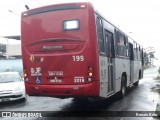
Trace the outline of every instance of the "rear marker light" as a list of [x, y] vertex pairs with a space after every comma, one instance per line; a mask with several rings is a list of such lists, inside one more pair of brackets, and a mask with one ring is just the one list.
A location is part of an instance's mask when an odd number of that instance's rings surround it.
[[89, 75], [90, 76], [94, 75], [90, 72]]
[[93, 69], [90, 65], [88, 68], [88, 75], [87, 80], [88, 82], [92, 82], [93, 80]]
[[25, 81], [26, 81], [27, 83], [28, 79], [27, 77], [28, 77], [27, 73], [27, 69], [24, 69], [23, 72], [24, 72], [23, 76]]
[[27, 70], [26, 69], [22, 70], [24, 71], [24, 78], [28, 77], [27, 76]]
[[91, 82], [92, 80], [92, 78], [88, 78], [88, 82]]

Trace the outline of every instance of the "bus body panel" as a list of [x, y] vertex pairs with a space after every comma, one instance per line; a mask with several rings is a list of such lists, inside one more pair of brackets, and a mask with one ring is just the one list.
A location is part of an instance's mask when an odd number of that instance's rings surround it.
[[[99, 68], [100, 74], [99, 72], [100, 78], [99, 77], [100, 83], [100, 97], [102, 97], [106, 98], [115, 92], [115, 78], [114, 80], [115, 73], [114, 75], [115, 71], [115, 68], [113, 60], [114, 59], [112, 55], [113, 54], [115, 53], [111, 50], [108, 50], [107, 46], [105, 49], [106, 49], [105, 54], [101, 55], [100, 48], [99, 49], [99, 64], [100, 70]], [[102, 20], [103, 27], [104, 31], [103, 32], [105, 41], [104, 42], [105, 42], [105, 46], [106, 46], [110, 45], [114, 43], [113, 40], [114, 42], [114, 29], [115, 29], [113, 25], [112, 25], [102, 17], [99, 13], [95, 12], [95, 18], [96, 20], [99, 16]], [[108, 39], [106, 35], [108, 33], [112, 34], [112, 38], [109, 43], [106, 40]], [[108, 53], [106, 52], [107, 50], [108, 52]], [[97, 39], [98, 41], [98, 36]], [[98, 33], [98, 30], [97, 31]]]
[[141, 65], [141, 61], [137, 60], [136, 61], [132, 61], [131, 64], [132, 78], [132, 83], [134, 83], [138, 81], [140, 76], [139, 75], [139, 71], [142, 70]]
[[[94, 13], [92, 9], [89, 5], [85, 8], [72, 10], [72, 9], [45, 12], [36, 14], [29, 16], [24, 16], [22, 20], [22, 48], [24, 68], [27, 72], [28, 81], [25, 82], [27, 91], [30, 95], [34, 94], [34, 90], [30, 92], [30, 90], [35, 84], [36, 88], [35, 89], [40, 88], [44, 91], [49, 91], [50, 89], [59, 91], [68, 86], [70, 87], [67, 89], [72, 89], [76, 86], [81, 85], [76, 89], [80, 88], [81, 94], [80, 93], [77, 95], [86, 95], [82, 89], [90, 89], [87, 91], [89, 95], [91, 91], [95, 91], [89, 96], [99, 96], [99, 82], [97, 82], [99, 77], [99, 67], [97, 55], [97, 43], [92, 41], [96, 41], [95, 27]], [[80, 25], [78, 30], [64, 30], [63, 25], [65, 21], [71, 21], [74, 20], [78, 20]], [[93, 70], [93, 81], [87, 81], [88, 77], [88, 70], [90, 66]], [[44, 8], [37, 9], [29, 11], [28, 14], [34, 13]], [[47, 92], [46, 95], [54, 96], [54, 94]], [[47, 89], [46, 85], [49, 85]], [[66, 95], [65, 91], [62, 90]], [[24, 15], [28, 13], [23, 13]], [[42, 86], [44, 86], [44, 90]], [[93, 84], [94, 85], [88, 85]]]
[[[21, 30], [22, 30], [21, 36], [22, 42], [22, 53], [24, 72], [26, 91], [29, 95], [37, 95], [57, 97], [102, 97], [106, 98], [120, 91], [121, 89], [121, 79], [123, 75], [126, 77], [126, 88], [132, 83], [137, 82], [139, 75], [139, 71], [143, 72], [142, 68], [143, 66], [139, 60], [131, 59], [130, 55], [135, 55], [129, 50], [134, 48], [128, 48], [128, 40], [131, 46], [136, 43], [126, 35], [115, 26], [105, 19], [99, 13], [95, 12], [93, 6], [89, 3], [71, 3], [65, 4], [52, 5], [38, 8], [27, 11], [22, 14]], [[117, 37], [121, 32], [125, 40], [123, 48], [125, 48], [126, 56], [117, 55], [119, 49]], [[99, 17], [102, 21], [102, 35], [104, 39], [104, 47], [105, 51], [101, 52], [101, 39], [97, 36], [99, 36], [97, 24], [97, 20]], [[141, 54], [137, 53], [137, 57]]]
[[121, 89], [121, 78], [124, 72], [125, 74], [126, 72], [127, 77], [126, 75], [127, 79], [127, 87], [129, 85], [130, 75], [130, 61], [126, 59], [119, 58], [115, 58], [115, 81], [116, 79], [115, 88], [115, 92], [119, 92]]
[[108, 66], [108, 62], [106, 61], [108, 61], [107, 57], [103, 57], [101, 56], [99, 57], [99, 61], [100, 71], [99, 69], [100, 73], [100, 96], [103, 97], [107, 98], [108, 94], [108, 73], [107, 75], [108, 71], [108, 68], [107, 70]]
[[80, 97], [78, 96], [87, 97], [98, 97], [99, 93], [98, 94], [99, 88], [96, 86], [100, 84], [99, 83], [98, 81], [94, 81], [94, 82], [90, 84], [76, 85], [62, 85], [64, 86], [56, 85], [46, 85], [30, 84], [25, 84], [26, 88], [26, 90], [27, 94], [35, 96], [38, 95], [44, 96], [59, 97], [61, 98], [66, 97]]

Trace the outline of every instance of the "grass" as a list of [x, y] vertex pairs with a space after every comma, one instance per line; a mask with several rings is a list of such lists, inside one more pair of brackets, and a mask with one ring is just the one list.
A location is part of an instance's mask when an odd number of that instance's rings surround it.
[[160, 95], [160, 84], [158, 84], [150, 89], [154, 92], [158, 92]]
[[157, 89], [156, 89], [159, 94], [160, 94], [160, 85], [157, 85]]
[[[158, 92], [160, 95], [160, 84], [157, 84], [156, 87], [151, 88], [154, 92]], [[155, 80], [159, 80], [160, 83], [160, 68], [159, 66], [158, 73], [158, 74], [156, 78], [155, 79]]]
[[144, 70], [149, 68], [149, 66], [145, 64], [144, 66]]
[[156, 79], [159, 80], [160, 80], [160, 75], [158, 75]]
[[158, 75], [156, 79], [159, 80], [160, 80], [160, 66], [158, 70]]
[[160, 89], [157, 89], [157, 91], [160, 95]]

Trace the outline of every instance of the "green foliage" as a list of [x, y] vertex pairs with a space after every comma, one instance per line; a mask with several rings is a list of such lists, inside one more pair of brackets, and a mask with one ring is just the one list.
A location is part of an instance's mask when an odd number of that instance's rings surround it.
[[159, 66], [158, 72], [160, 75], [160, 68]]
[[158, 70], [158, 75], [156, 79], [160, 80], [160, 66]]
[[160, 76], [158, 75], [156, 79], [160, 80]]
[[160, 85], [158, 84], [155, 86], [157, 87], [156, 90], [160, 95]]
[[149, 67], [146, 63], [144, 66], [144, 70], [149, 68]]

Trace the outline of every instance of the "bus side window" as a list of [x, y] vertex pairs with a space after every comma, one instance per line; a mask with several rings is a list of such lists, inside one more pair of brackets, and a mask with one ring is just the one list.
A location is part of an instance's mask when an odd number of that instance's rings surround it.
[[129, 57], [129, 51], [128, 48], [129, 50], [128, 46], [129, 48], [128, 42], [128, 38], [129, 37], [125, 36], [125, 51], [126, 49], [125, 56], [128, 57]]
[[120, 56], [120, 52], [119, 49], [120, 51], [119, 38], [119, 32], [120, 31], [116, 30], [116, 56]]
[[117, 31], [117, 37], [116, 41], [117, 45], [116, 43], [117, 47], [117, 56], [126, 56], [124, 57], [128, 56], [128, 41], [125, 36], [125, 34], [124, 36], [121, 32]]
[[104, 38], [103, 33], [103, 28], [102, 19], [99, 17], [98, 16], [96, 21], [97, 27], [98, 42], [101, 55], [102, 54], [106, 53], [105, 52]]
[[106, 55], [111, 58], [114, 57], [114, 44], [113, 37], [113, 33], [112, 33], [105, 29], [105, 40], [106, 44], [105, 42], [106, 46]]
[[129, 43], [129, 56], [130, 60], [134, 60], [134, 55], [133, 50], [134, 52], [133, 48], [133, 44]]
[[142, 66], [144, 66], [144, 56], [143, 47], [141, 50], [141, 56]]
[[138, 43], [134, 42], [134, 58], [137, 59], [138, 59], [138, 53], [137, 48], [137, 44]]
[[140, 52], [139, 47], [140, 47], [137, 43], [137, 59], [140, 60]]

